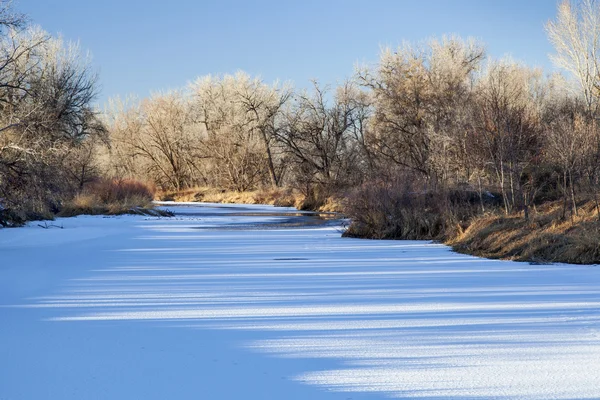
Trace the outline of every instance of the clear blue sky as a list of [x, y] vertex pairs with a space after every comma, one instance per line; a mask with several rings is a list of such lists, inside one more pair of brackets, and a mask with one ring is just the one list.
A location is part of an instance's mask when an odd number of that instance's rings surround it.
[[144, 98], [153, 91], [179, 88], [200, 75], [234, 72], [241, 69], [253, 75], [260, 75], [266, 81], [292, 81], [298, 87], [305, 87], [312, 77], [331, 85], [351, 75], [357, 63], [376, 63], [381, 46], [396, 46], [404, 40], [417, 41], [446, 34], [475, 37], [486, 43], [490, 56], [499, 57], [507, 54], [530, 65], [551, 69], [548, 55], [552, 50], [544, 31], [544, 24], [556, 14], [557, 0], [391, 0], [387, 1], [325, 0], [266, 1], [118, 0], [89, 1], [83, 0], [15, 0], [15, 7], [52, 34], [60, 33], [65, 39], [77, 41], [93, 55], [93, 64], [100, 74], [101, 92], [99, 102], [116, 95], [126, 96], [130, 93]]

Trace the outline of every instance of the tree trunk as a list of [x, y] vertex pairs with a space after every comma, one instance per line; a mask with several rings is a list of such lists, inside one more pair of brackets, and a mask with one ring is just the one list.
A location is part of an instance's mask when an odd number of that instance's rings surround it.
[[261, 132], [261, 136], [263, 143], [265, 147], [265, 151], [267, 156], [268, 168], [271, 182], [272, 186], [276, 187], [280, 186], [278, 180], [275, 170], [272, 154], [268, 141], [266, 134], [263, 129]]
[[572, 203], [573, 211], [576, 216], [578, 215], [578, 211], [576, 202], [575, 195], [574, 185], [572, 172], [573, 171], [569, 170], [570, 191], [571, 195], [571, 199]]

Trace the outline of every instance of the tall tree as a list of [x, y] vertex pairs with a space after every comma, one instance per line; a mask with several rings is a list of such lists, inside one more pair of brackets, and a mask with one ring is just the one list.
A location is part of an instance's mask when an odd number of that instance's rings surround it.
[[215, 161], [211, 167], [221, 186], [239, 190], [253, 189], [260, 184], [279, 185], [282, 167], [282, 157], [278, 157], [275, 138], [279, 127], [278, 122], [282, 108], [292, 93], [288, 87], [279, 88], [277, 84], [269, 86], [257, 78], [252, 78], [241, 71], [234, 75], [200, 77], [190, 87], [195, 119], [199, 126], [198, 134], [202, 139], [203, 154]]
[[540, 71], [534, 71], [509, 61], [490, 62], [477, 87], [477, 98], [472, 117], [474, 149], [478, 148], [483, 154], [481, 160], [492, 169], [502, 192], [506, 214], [518, 207], [524, 211], [526, 218], [532, 197], [526, 189], [523, 178], [526, 170], [538, 161], [541, 153], [542, 139], [540, 109], [537, 105], [539, 101], [537, 87], [541, 78]]
[[390, 164], [416, 172], [435, 185], [438, 181], [446, 179], [454, 158], [464, 151], [464, 130], [460, 126], [464, 118], [464, 108], [469, 102], [474, 74], [478, 69], [485, 55], [483, 47], [472, 40], [466, 41], [452, 37], [445, 37], [441, 41], [433, 40], [421, 46], [411, 46], [407, 44], [395, 50], [385, 48], [375, 69], [358, 70], [358, 81], [372, 91], [374, 112], [373, 118], [374, 142], [377, 153]]
[[557, 66], [566, 70], [573, 74], [580, 87], [588, 112], [595, 116], [598, 111], [599, 104], [598, 100], [600, 87], [600, 3], [596, 0], [576, 0], [575, 4], [567, 0], [559, 4], [556, 20], [548, 22], [546, 28], [548, 36], [556, 51], [551, 57], [553, 61]]
[[354, 85], [348, 82], [338, 87], [332, 100], [326, 89], [322, 88], [315, 81], [312, 93], [306, 91], [295, 96], [293, 103], [286, 109], [284, 126], [278, 135], [278, 140], [285, 146], [285, 150], [295, 168], [295, 181], [311, 193], [313, 184], [324, 185], [344, 185], [356, 178], [356, 170], [361, 164], [361, 149], [358, 142], [361, 137], [368, 103], [364, 103], [364, 98]]
[[0, 207], [11, 208], [26, 212], [42, 213], [49, 208], [58, 207], [61, 200], [79, 186], [82, 174], [73, 174], [72, 168], [79, 168], [86, 157], [82, 157], [83, 145], [89, 138], [103, 136], [105, 131], [92, 104], [96, 91], [96, 77], [89, 67], [89, 60], [82, 56], [78, 47], [53, 38], [38, 27], [26, 26], [22, 17], [11, 14], [9, 2], [1, 2], [0, 7], [0, 56]]

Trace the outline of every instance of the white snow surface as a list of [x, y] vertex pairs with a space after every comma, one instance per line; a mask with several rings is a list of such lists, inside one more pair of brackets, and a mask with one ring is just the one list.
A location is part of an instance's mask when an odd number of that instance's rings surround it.
[[453, 253], [447, 246], [423, 241], [378, 241], [340, 238], [340, 226], [275, 227], [286, 218], [272, 214], [286, 210], [263, 206], [226, 206], [170, 203], [163, 206], [178, 212], [174, 218], [120, 217], [83, 217], [59, 219], [46, 229], [33, 222], [24, 228], [0, 230], [0, 400], [43, 399], [372, 399], [391, 398], [458, 399], [600, 399], [600, 266], [544, 265], [487, 260]]

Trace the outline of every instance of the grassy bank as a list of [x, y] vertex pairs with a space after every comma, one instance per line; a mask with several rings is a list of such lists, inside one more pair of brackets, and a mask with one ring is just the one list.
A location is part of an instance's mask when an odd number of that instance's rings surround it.
[[505, 216], [501, 215], [489, 215], [475, 218], [465, 231], [444, 241], [459, 252], [488, 258], [505, 259], [534, 262], [558, 262], [578, 264], [600, 264], [600, 221], [594, 202], [581, 202], [577, 215], [563, 217], [563, 203], [556, 202], [543, 205], [526, 221], [522, 215]]
[[[344, 235], [350, 237], [381, 239], [414, 239], [437, 240], [451, 246], [458, 252], [488, 258], [535, 262], [559, 262], [579, 264], [591, 264], [600, 263], [600, 217], [593, 201], [580, 201], [577, 215], [565, 214], [562, 202], [550, 202], [537, 207], [527, 221], [521, 214], [503, 215], [493, 195], [484, 200], [475, 193], [466, 191], [450, 191], [443, 194], [407, 194], [394, 188], [371, 185], [354, 192], [331, 194], [316, 194], [308, 197], [296, 190], [288, 188], [271, 188], [244, 192], [228, 191], [205, 187], [200, 187], [177, 192], [155, 192], [152, 188], [134, 181], [104, 181], [90, 187], [63, 206], [59, 216], [70, 216], [82, 214], [102, 215], [131, 214], [160, 215], [161, 211], [153, 209], [152, 200], [213, 202], [218, 203], [262, 204], [325, 212], [339, 212], [349, 216], [353, 222]], [[488, 213], [481, 216], [482, 200]]]
[[61, 208], [57, 216], [62, 217], [70, 217], [80, 215], [119, 215], [128, 214], [158, 216], [168, 216], [173, 214], [168, 212], [154, 208], [153, 200], [156, 194], [155, 189], [151, 186], [141, 182], [132, 180], [125, 180], [112, 179], [108, 180], [100, 180], [88, 186], [71, 200], [64, 203]]
[[198, 187], [176, 192], [163, 192], [157, 193], [156, 198], [163, 201], [173, 201], [190, 202], [188, 201], [234, 204], [258, 204], [273, 205], [279, 207], [294, 207], [300, 210], [305, 210], [325, 212], [343, 212], [343, 206], [340, 200], [343, 195], [321, 194], [318, 193], [312, 196], [306, 196], [297, 190], [289, 188], [269, 188], [242, 192], [234, 191], [230, 191], [207, 187]]
[[600, 217], [594, 200], [580, 200], [577, 205], [577, 212], [571, 212], [562, 200], [548, 201], [533, 208], [527, 220], [521, 212], [506, 216], [502, 207], [500, 194], [489, 193], [485, 196], [473, 191], [457, 189], [434, 192], [420, 191], [401, 182], [381, 182], [364, 186], [351, 191], [344, 203], [344, 212], [353, 221], [343, 236], [363, 238], [407, 240], [434, 240], [450, 245], [458, 252], [488, 258], [545, 263], [558, 262], [578, 264], [600, 264]]

